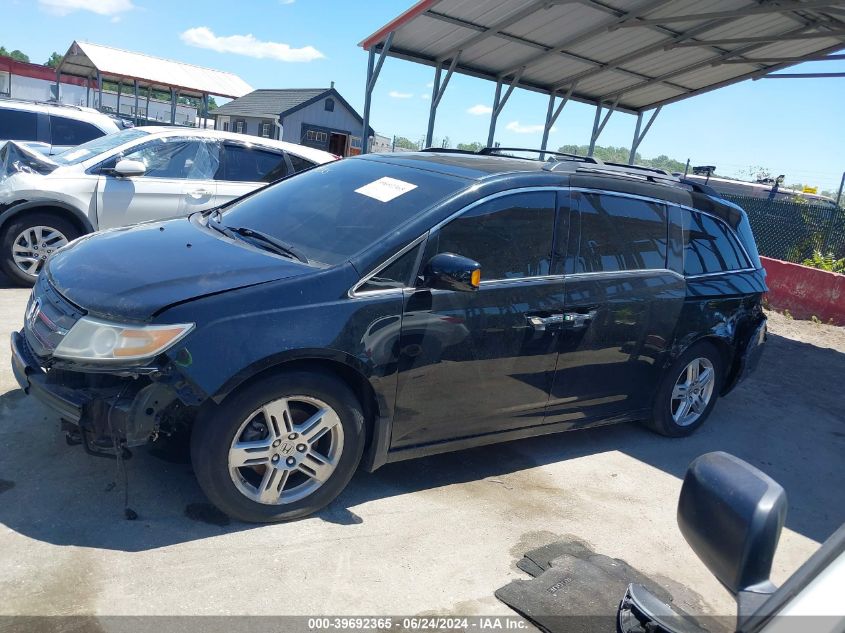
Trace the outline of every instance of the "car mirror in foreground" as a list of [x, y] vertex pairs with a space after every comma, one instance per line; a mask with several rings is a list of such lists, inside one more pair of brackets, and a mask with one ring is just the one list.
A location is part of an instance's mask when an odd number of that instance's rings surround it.
[[431, 258], [423, 270], [421, 287], [432, 289], [438, 289], [469, 292], [478, 290], [481, 279], [481, 267], [479, 263], [466, 257], [451, 253], [440, 253]]
[[146, 171], [146, 167], [144, 163], [140, 161], [125, 159], [118, 161], [113, 170], [115, 175], [119, 177], [125, 177], [142, 176]]
[[737, 599], [739, 621], [750, 614], [776, 590], [770, 579], [771, 567], [787, 511], [787, 497], [783, 488], [766, 474], [742, 460], [723, 452], [712, 452], [696, 458], [688, 467], [679, 499], [677, 519], [682, 534], [701, 560], [716, 577]]

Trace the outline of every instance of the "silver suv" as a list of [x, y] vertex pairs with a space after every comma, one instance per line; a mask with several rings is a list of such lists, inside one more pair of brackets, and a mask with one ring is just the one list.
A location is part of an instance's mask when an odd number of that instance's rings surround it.
[[0, 146], [6, 141], [16, 141], [47, 155], [56, 154], [91, 140], [123, 129], [124, 125], [121, 120], [89, 108], [55, 103], [46, 103], [7, 99], [2, 99], [0, 103]]

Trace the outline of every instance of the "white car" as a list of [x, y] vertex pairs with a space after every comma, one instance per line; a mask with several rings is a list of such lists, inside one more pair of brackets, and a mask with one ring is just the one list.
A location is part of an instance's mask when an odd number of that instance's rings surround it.
[[323, 151], [285, 142], [219, 131], [170, 127], [143, 127], [128, 129], [90, 141], [58, 155], [48, 157], [14, 142], [8, 142], [0, 151], [0, 267], [14, 283], [32, 286], [45, 261], [54, 251], [81, 235], [95, 231], [186, 215], [218, 206], [276, 180], [314, 166], [340, 158]]
[[46, 103], [25, 101], [12, 99], [1, 99], [0, 104], [0, 146], [6, 141], [15, 141], [48, 155], [56, 154], [96, 138], [119, 131], [127, 126], [124, 121], [91, 108], [57, 103]]

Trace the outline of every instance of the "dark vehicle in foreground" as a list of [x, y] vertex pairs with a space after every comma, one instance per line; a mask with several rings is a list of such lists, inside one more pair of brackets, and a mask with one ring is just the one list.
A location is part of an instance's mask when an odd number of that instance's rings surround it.
[[193, 469], [208, 498], [227, 514], [249, 521], [275, 521], [303, 516], [329, 503], [345, 487], [360, 462], [371, 471], [388, 462], [522, 437], [639, 419], [664, 436], [688, 436], [706, 420], [719, 396], [728, 393], [756, 362], [767, 334], [761, 302], [766, 283], [746, 215], [740, 208], [662, 172], [604, 164], [591, 159], [552, 156], [542, 161], [497, 155], [423, 153], [364, 156], [319, 166], [239, 199], [219, 210], [82, 237], [50, 258], [31, 295], [23, 331], [12, 336], [13, 370], [23, 389], [56, 410], [66, 430], [91, 452], [109, 453], [190, 428]]

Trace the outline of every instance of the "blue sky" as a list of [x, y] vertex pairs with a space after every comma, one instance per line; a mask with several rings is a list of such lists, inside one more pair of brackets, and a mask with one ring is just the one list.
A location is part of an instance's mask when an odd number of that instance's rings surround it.
[[[413, 4], [413, 0], [262, 0], [183, 2], [156, 0], [0, 0], [4, 16], [0, 30], [0, 45], [26, 52], [34, 62], [43, 63], [54, 49], [63, 53], [75, 38], [234, 72], [256, 88], [329, 86], [330, 81], [361, 112], [363, 104], [363, 88], [367, 56], [356, 44]], [[775, 174], [786, 174], [787, 182], [800, 182], [836, 190], [845, 165], [845, 78], [745, 82], [665, 107], [638, 151], [647, 158], [662, 154], [697, 164], [716, 164], [722, 174], [737, 175], [753, 166], [765, 167]], [[425, 132], [433, 69], [388, 58], [376, 88], [371, 123], [379, 133], [419, 139]], [[470, 108], [491, 105], [495, 85], [483, 80], [455, 75], [439, 107], [435, 137], [448, 136], [452, 143], [486, 140], [489, 114], [472, 115]], [[505, 145], [538, 147], [547, 104], [547, 96], [516, 90], [500, 117], [496, 139]], [[570, 102], [561, 115], [550, 138], [550, 147], [588, 143], [594, 108]], [[635, 117], [614, 113], [598, 144], [630, 146]], [[833, 61], [796, 66], [799, 71], [845, 71], [845, 62]]]

